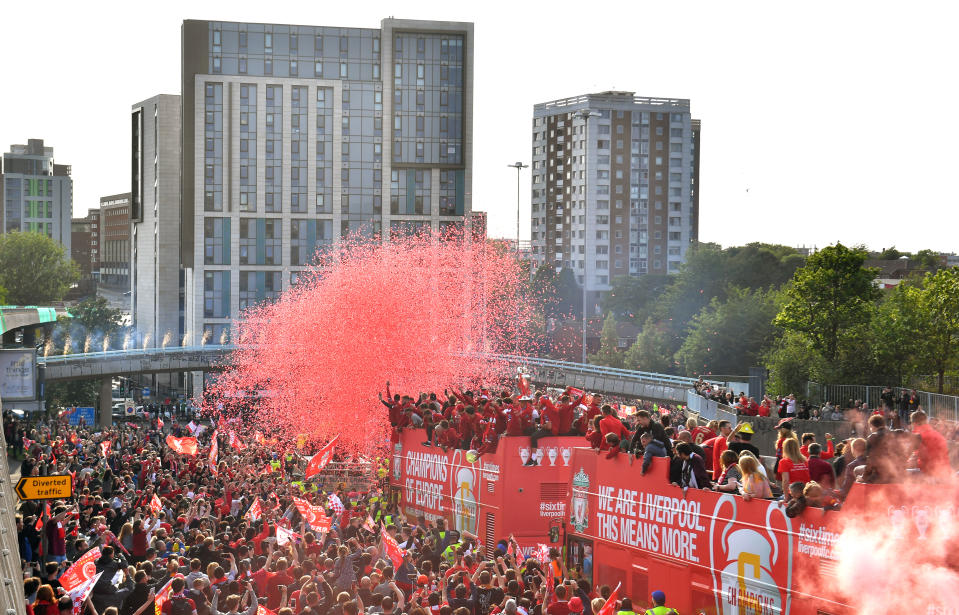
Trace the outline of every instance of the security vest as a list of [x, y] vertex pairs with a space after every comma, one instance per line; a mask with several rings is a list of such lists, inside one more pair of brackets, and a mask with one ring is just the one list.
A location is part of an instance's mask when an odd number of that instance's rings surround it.
[[451, 566], [455, 564], [456, 560], [456, 554], [457, 550], [462, 546], [462, 542], [457, 542], [449, 545], [443, 552], [443, 556], [446, 560]]
[[655, 608], [649, 609], [645, 612], [645, 615], [679, 615], [677, 610], [664, 606], [656, 606]]

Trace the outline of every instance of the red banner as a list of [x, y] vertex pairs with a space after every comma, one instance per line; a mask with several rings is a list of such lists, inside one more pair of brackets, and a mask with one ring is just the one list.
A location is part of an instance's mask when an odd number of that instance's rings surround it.
[[381, 538], [384, 547], [384, 551], [394, 564], [394, 570], [398, 570], [402, 566], [404, 554], [403, 550], [400, 549], [395, 539], [387, 533], [385, 527], [381, 525]]
[[162, 507], [162, 503], [156, 494], [153, 494], [150, 503], [150, 507], [154, 514], [154, 515], [158, 515]]
[[110, 440], [103, 440], [100, 444], [102, 455], [105, 457], [109, 456], [109, 453], [111, 449], [112, 443]]
[[66, 570], [59, 580], [62, 587], [69, 593], [96, 575], [96, 568], [95, 564], [101, 553], [99, 547], [94, 547], [85, 553], [72, 565]]
[[[169, 599], [172, 592], [171, 588], [172, 578], [155, 594], [155, 615], [161, 615], [163, 606]], [[182, 576], [181, 574], [176, 576]]]
[[240, 440], [239, 436], [231, 429], [229, 433], [229, 442], [232, 447], [238, 450], [244, 450], [248, 448], [248, 446]]
[[338, 438], [336, 435], [327, 445], [316, 454], [311, 459], [305, 470], [305, 478], [308, 479], [317, 474], [327, 465], [332, 457], [334, 445]]
[[197, 439], [194, 437], [185, 437], [177, 438], [169, 434], [166, 439], [166, 445], [178, 453], [193, 456], [197, 455], [198, 449]]
[[294, 497], [294, 505], [306, 522], [316, 531], [324, 533], [328, 532], [331, 526], [331, 519], [326, 515], [325, 510], [321, 507], [313, 505], [303, 499]]
[[255, 521], [259, 519], [262, 515], [262, 507], [258, 496], [243, 517], [251, 521]]
[[614, 615], [617, 611], [616, 604], [619, 599], [619, 591], [622, 584], [618, 584], [606, 601], [604, 605], [596, 615]]

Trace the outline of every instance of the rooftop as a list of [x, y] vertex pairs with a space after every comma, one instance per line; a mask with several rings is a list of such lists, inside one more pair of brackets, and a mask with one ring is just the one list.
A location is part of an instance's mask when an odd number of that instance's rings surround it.
[[604, 91], [559, 99], [534, 105], [534, 113], [540, 115], [572, 111], [576, 109], [619, 105], [630, 106], [636, 105], [648, 107], [652, 109], [684, 111], [690, 111], [690, 99], [649, 97], [637, 96], [634, 92], [624, 91]]

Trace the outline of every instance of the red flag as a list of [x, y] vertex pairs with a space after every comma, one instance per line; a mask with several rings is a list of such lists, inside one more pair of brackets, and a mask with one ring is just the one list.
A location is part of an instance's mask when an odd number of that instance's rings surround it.
[[157, 420], [157, 428], [158, 430], [162, 430], [165, 424], [163, 420], [159, 418]]
[[158, 515], [162, 508], [162, 502], [154, 492], [150, 502], [150, 507], [154, 514], [154, 515]]
[[381, 539], [383, 543], [385, 552], [394, 564], [394, 570], [398, 570], [402, 566], [404, 554], [403, 550], [399, 548], [398, 544], [394, 538], [388, 534], [384, 526], [381, 523]]
[[305, 470], [305, 478], [308, 479], [317, 474], [328, 464], [332, 456], [334, 445], [338, 438], [338, 434], [322, 449], [318, 453], [313, 456]]
[[570, 395], [571, 398], [575, 398], [584, 396], [585, 392], [581, 389], [576, 388], [571, 386], [566, 388], [566, 393]]
[[277, 545], [282, 545], [294, 540], [299, 540], [303, 537], [299, 534], [281, 526], [276, 526], [276, 541]]
[[619, 599], [618, 593], [622, 583], [618, 583], [616, 587], [597, 614], [598, 615], [614, 615], [616, 612], [616, 604]]
[[68, 591], [73, 603], [72, 615], [81, 615], [84, 609], [84, 604], [92, 591], [94, 587], [103, 573], [97, 573], [91, 578], [85, 581], [71, 591]]
[[524, 396], [529, 396], [531, 393], [531, 389], [528, 380], [524, 374], [519, 374], [518, 379], [518, 387]]
[[312, 505], [304, 499], [293, 497], [294, 505], [306, 522], [316, 531], [325, 533], [329, 531], [331, 524], [331, 519], [326, 516], [325, 510], [321, 507]]
[[249, 447], [241, 441], [235, 432], [231, 429], [229, 433], [229, 442], [232, 447], [238, 450], [243, 450]]
[[255, 521], [259, 519], [262, 515], [262, 507], [258, 496], [245, 514], [244, 517], [250, 521]]
[[100, 444], [102, 455], [105, 457], [109, 456], [109, 453], [111, 449], [112, 443], [110, 440], [103, 440]]
[[256, 615], [275, 615], [277, 614], [273, 611], [259, 604], [258, 608], [257, 613]]
[[258, 444], [263, 444], [265, 440], [264, 436], [260, 433], [258, 432], [254, 434], [254, 442]]
[[166, 439], [166, 445], [178, 453], [194, 456], [197, 455], [198, 445], [196, 437], [185, 437], [177, 438], [169, 434]]
[[[161, 615], [163, 605], [168, 601], [171, 594], [172, 594], [171, 586], [173, 578], [171, 578], [155, 595], [155, 615]], [[178, 574], [174, 576], [182, 577], [183, 576]]]
[[62, 587], [69, 593], [96, 575], [96, 561], [100, 556], [101, 552], [99, 547], [94, 547], [85, 553], [72, 565], [66, 570], [59, 580]]
[[209, 464], [211, 472], [214, 476], [218, 475], [217, 463], [218, 453], [218, 431], [214, 429], [209, 455]]

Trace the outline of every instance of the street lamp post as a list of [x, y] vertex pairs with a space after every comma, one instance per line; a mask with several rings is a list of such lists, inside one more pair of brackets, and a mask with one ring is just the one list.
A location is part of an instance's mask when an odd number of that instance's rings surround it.
[[510, 168], [515, 168], [517, 172], [517, 208], [516, 215], [517, 213], [516, 222], [516, 253], [519, 254], [520, 238], [520, 174], [521, 169], [527, 168], [530, 166], [518, 161], [513, 164], [507, 166]]
[[588, 130], [589, 118], [600, 115], [588, 109], [583, 109], [575, 112], [574, 116], [582, 119], [584, 123], [584, 142], [583, 166], [585, 170], [584, 179], [583, 246], [583, 281], [582, 290], [583, 294], [582, 301], [582, 363], [587, 364], [587, 310], [588, 298], [587, 291], [589, 254], [587, 249], [588, 235], [587, 230], [590, 192], [589, 191], [589, 175], [590, 169], [588, 163], [589, 139]]

